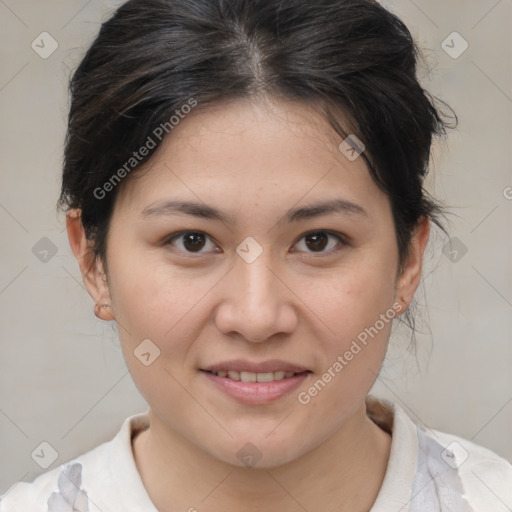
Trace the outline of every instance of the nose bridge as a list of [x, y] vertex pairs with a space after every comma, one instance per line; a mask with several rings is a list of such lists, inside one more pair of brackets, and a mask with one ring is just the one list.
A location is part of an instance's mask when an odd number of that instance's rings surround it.
[[266, 251], [259, 256], [254, 262], [247, 262], [241, 258], [235, 265], [235, 272], [241, 284], [241, 294], [240, 298], [245, 307], [252, 308], [260, 308], [264, 306], [270, 307], [273, 303], [277, 301], [276, 278], [274, 274], [271, 270], [272, 266], [270, 251]]
[[[262, 250], [259, 254], [255, 253], [255, 248], [251, 247], [249, 242], [249, 255], [253, 257], [249, 259], [245, 258], [243, 254], [235, 264], [234, 272], [237, 280], [237, 301], [243, 310], [243, 313], [253, 316], [267, 317], [277, 306], [279, 292], [277, 288], [276, 278], [273, 272], [271, 272], [272, 264], [272, 255], [270, 249]], [[244, 248], [241, 243], [240, 252]]]

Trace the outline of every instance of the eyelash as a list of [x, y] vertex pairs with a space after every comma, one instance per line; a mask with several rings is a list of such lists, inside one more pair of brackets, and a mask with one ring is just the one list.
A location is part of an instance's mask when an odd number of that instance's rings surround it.
[[[342, 247], [348, 245], [343, 234], [327, 230], [314, 230], [303, 234], [294, 245], [310, 235], [319, 234], [324, 234], [338, 239], [338, 243], [337, 247], [326, 251], [322, 250], [317, 252], [313, 251], [305, 251], [310, 254], [318, 256], [329, 255], [342, 249]], [[210, 236], [203, 231], [187, 230], [174, 233], [165, 239], [163, 243], [165, 245], [172, 245], [172, 242], [177, 239], [181, 239], [184, 235], [191, 234], [195, 234], [202, 235], [211, 240]], [[185, 251], [178, 250], [178, 252], [193, 256], [203, 254], [203, 252], [199, 251], [198, 252], [183, 250]]]

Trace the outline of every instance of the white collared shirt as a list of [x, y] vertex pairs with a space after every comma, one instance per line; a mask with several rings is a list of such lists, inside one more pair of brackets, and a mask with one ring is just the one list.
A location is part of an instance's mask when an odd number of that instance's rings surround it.
[[[392, 435], [391, 452], [384, 480], [375, 503], [370, 512], [512, 512], [512, 465], [493, 452], [462, 438], [434, 430], [426, 430], [413, 422], [398, 404], [369, 397], [367, 401], [368, 415]], [[20, 482], [13, 484], [0, 498], [0, 512], [158, 512], [146, 491], [135, 463], [132, 448], [132, 439], [137, 432], [149, 427], [149, 417], [147, 412], [127, 417], [113, 439], [70, 461], [39, 475], [32, 483]], [[201, 510], [199, 496], [196, 510]]]

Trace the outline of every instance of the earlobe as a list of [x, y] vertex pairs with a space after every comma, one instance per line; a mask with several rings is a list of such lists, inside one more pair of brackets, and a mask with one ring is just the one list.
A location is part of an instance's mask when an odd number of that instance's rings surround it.
[[70, 246], [78, 262], [84, 283], [88, 291], [95, 303], [94, 312], [97, 317], [104, 320], [114, 320], [114, 316], [111, 304], [110, 292], [108, 284], [101, 259], [95, 255], [89, 240], [87, 239], [83, 225], [81, 221], [81, 211], [78, 209], [71, 209], [66, 216], [66, 227]]
[[412, 234], [407, 260], [401, 274], [397, 279], [396, 294], [397, 301], [401, 303], [401, 310], [399, 314], [401, 314], [407, 310], [413, 298], [417, 288], [421, 280], [422, 268], [424, 252], [429, 238], [430, 224], [429, 218], [425, 217], [419, 221]]
[[112, 312], [110, 304], [102, 304], [96, 303], [94, 307], [94, 312], [95, 316], [101, 319], [106, 320], [114, 320], [113, 312]]

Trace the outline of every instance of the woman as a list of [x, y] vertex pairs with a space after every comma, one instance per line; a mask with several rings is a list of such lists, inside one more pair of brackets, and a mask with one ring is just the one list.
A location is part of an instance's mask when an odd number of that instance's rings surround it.
[[393, 319], [403, 317], [412, 322], [409, 307], [421, 278], [422, 261], [431, 222], [439, 224], [440, 207], [423, 189], [433, 135], [443, 135], [448, 123], [416, 78], [416, 46], [402, 21], [372, 0], [288, 0], [130, 0], [106, 22], [73, 77], [60, 206], [66, 210], [68, 237], [99, 318], [117, 323], [126, 364], [149, 406], [148, 412], [127, 418], [115, 439], [39, 476], [32, 484], [18, 483], [2, 497], [0, 510], [98, 511], [352, 511], [502, 511], [512, 508], [512, 466], [493, 452], [452, 435], [418, 427], [398, 405], [369, 396], [387, 350]]

